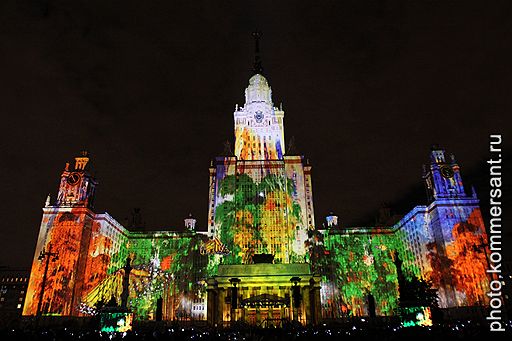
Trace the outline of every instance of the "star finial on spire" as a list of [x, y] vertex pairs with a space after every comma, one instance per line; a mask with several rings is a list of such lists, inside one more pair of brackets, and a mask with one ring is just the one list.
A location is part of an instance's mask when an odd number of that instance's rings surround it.
[[256, 29], [256, 31], [252, 33], [255, 43], [255, 57], [253, 69], [253, 73], [256, 74], [262, 74], [263, 72], [262, 62], [261, 59], [259, 45], [259, 40], [262, 34], [258, 31]]

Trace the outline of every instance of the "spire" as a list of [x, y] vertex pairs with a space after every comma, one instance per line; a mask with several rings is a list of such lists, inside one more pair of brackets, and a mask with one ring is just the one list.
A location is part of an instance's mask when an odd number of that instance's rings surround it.
[[255, 57], [253, 69], [253, 73], [256, 74], [263, 74], [263, 70], [260, 53], [259, 44], [259, 40], [261, 36], [261, 32], [257, 31], [256, 31], [252, 33], [255, 43]]

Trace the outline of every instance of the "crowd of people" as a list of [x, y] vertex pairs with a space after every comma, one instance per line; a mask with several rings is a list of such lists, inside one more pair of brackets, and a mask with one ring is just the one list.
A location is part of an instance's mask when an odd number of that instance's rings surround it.
[[333, 326], [326, 324], [313, 327], [305, 327], [291, 326], [283, 328], [257, 328], [245, 326], [237, 326], [232, 328], [184, 327], [178, 325], [164, 326], [135, 326], [132, 331], [122, 332], [103, 332], [94, 328], [71, 328], [65, 327], [53, 328], [49, 327], [27, 328], [20, 326], [13, 328], [7, 328], [0, 330], [0, 340], [42, 340], [46, 341], [63, 340], [156, 340], [163, 340], [176, 341], [180, 340], [199, 341], [219, 341], [223, 340], [234, 341], [284, 341], [288, 340], [301, 341], [317, 340], [321, 341], [348, 340], [409, 340], [416, 341], [427, 340], [434, 341], [447, 339], [456, 340], [471, 340], [490, 341], [490, 338], [495, 339], [505, 337], [509, 339], [512, 335], [511, 330], [512, 324], [508, 324], [508, 331], [499, 334], [490, 332], [487, 324], [466, 321], [428, 327], [404, 327], [399, 325], [391, 326], [354, 325], [346, 324]]

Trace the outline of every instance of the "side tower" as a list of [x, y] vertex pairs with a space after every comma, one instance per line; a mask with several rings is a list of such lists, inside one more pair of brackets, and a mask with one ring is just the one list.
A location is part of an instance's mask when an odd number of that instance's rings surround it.
[[447, 160], [445, 150], [435, 145], [432, 148], [430, 156], [430, 165], [424, 169], [424, 177], [427, 190], [427, 195], [429, 202], [440, 199], [459, 198], [466, 198], [466, 196], [462, 180], [459, 167], [455, 160], [455, 156], [451, 153], [450, 160]]
[[57, 199], [52, 205], [49, 196], [43, 209], [43, 215], [35, 252], [24, 308], [23, 315], [39, 315], [43, 314], [64, 315], [78, 315], [78, 306], [84, 283], [84, 276], [87, 260], [87, 254], [94, 217], [92, 210], [97, 182], [87, 169], [89, 158], [86, 152], [82, 152], [75, 160], [74, 168], [67, 163], [62, 173]]
[[273, 254], [275, 263], [305, 262], [307, 255], [305, 244], [308, 230], [314, 228], [314, 216], [311, 177], [311, 167], [302, 155], [291, 155], [285, 151], [284, 136], [284, 110], [273, 105], [271, 88], [267, 80], [263, 75], [259, 51], [259, 35], [255, 35], [256, 55], [253, 74], [245, 91], [245, 103], [241, 108], [237, 105], [234, 114], [235, 145], [234, 153], [227, 147], [224, 156], [215, 158], [209, 169], [210, 176], [208, 226], [208, 236], [219, 240], [230, 253], [220, 256], [219, 262], [226, 264], [250, 264], [254, 254]]
[[430, 157], [430, 165], [424, 168], [424, 175], [429, 203], [427, 207], [429, 228], [431, 240], [426, 246], [431, 272], [429, 276], [435, 286], [439, 288], [440, 303], [442, 307], [449, 307], [483, 305], [488, 301], [486, 296], [489, 281], [486, 272], [488, 266], [487, 253], [487, 236], [477, 197], [474, 188], [470, 196], [465, 192], [459, 166], [452, 154], [448, 160], [444, 149], [433, 146]]
[[94, 204], [95, 189], [97, 184], [96, 180], [88, 173], [85, 169], [89, 161], [88, 153], [84, 150], [80, 156], [75, 157], [75, 164], [72, 170], [68, 162], [61, 176], [61, 179], [56, 205], [60, 207], [80, 207], [93, 208]]

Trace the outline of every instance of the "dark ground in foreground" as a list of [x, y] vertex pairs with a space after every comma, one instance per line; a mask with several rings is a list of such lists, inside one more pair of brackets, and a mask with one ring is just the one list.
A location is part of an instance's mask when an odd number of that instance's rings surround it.
[[206, 327], [196, 328], [192, 327], [184, 328], [177, 326], [162, 328], [153, 328], [145, 327], [125, 333], [107, 333], [92, 329], [55, 328], [25, 329], [20, 327], [0, 330], [0, 340], [130, 340], [186, 340], [209, 341], [225, 340], [236, 341], [260, 341], [269, 340], [274, 341], [297, 340], [320, 340], [324, 341], [333, 340], [409, 340], [414, 341], [427, 340], [434, 341], [451, 339], [452, 340], [479, 340], [486, 341], [506, 339], [512, 339], [512, 324], [508, 324], [507, 332], [490, 332], [488, 324], [472, 323], [460, 323], [431, 327], [412, 327], [406, 328], [398, 327], [344, 326], [325, 326], [305, 328], [256, 329], [250, 328], [215, 329]]

